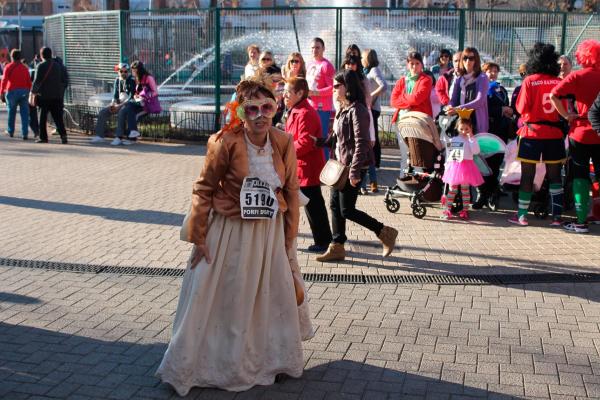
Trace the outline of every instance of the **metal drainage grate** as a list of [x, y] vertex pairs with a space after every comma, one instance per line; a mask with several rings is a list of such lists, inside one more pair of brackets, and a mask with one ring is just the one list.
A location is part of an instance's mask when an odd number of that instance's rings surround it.
[[[368, 275], [346, 274], [302, 273], [304, 280], [308, 282], [321, 283], [366, 284], [426, 284], [449, 285], [507, 285], [541, 283], [569, 283], [600, 282], [600, 273], [547, 273], [471, 275], [433, 275], [429, 274], [413, 275]], [[94, 273], [168, 277], [182, 277], [186, 269], [170, 268], [108, 266], [50, 261], [0, 258], [0, 266], [26, 268], [42, 269], [67, 272]]]

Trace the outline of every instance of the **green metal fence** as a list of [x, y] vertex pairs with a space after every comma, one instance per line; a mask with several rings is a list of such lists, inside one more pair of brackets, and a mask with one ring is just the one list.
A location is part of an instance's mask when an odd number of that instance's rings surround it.
[[143, 61], [159, 82], [162, 103], [168, 111], [170, 105], [192, 97], [215, 115], [215, 127], [219, 126], [220, 106], [229, 99], [247, 61], [246, 46], [254, 43], [273, 52], [278, 65], [282, 65], [290, 52], [299, 50], [306, 59], [310, 59], [310, 39], [316, 36], [323, 38], [326, 44], [325, 56], [339, 67], [348, 44], [355, 43], [361, 48], [372, 48], [377, 50], [384, 73], [391, 84], [405, 73], [405, 55], [411, 48], [420, 51], [428, 64], [435, 62], [437, 52], [442, 48], [454, 50], [470, 46], [477, 47], [485, 60], [493, 60], [501, 65], [504, 82], [509, 87], [518, 82], [518, 66], [526, 60], [526, 52], [537, 41], [552, 42], [561, 53], [572, 54], [580, 40], [600, 37], [600, 17], [596, 14], [491, 10], [403, 9], [342, 7], [300, 8], [261, 8], [247, 9], [219, 8], [195, 10], [164, 10], [137, 12], [116, 11], [88, 13], [72, 13], [48, 17], [45, 21], [45, 43], [51, 47], [55, 54], [63, 58], [69, 70], [71, 81], [67, 102], [75, 104], [86, 104], [94, 94], [109, 92], [114, 76], [113, 66], [120, 61], [130, 62], [137, 59]]

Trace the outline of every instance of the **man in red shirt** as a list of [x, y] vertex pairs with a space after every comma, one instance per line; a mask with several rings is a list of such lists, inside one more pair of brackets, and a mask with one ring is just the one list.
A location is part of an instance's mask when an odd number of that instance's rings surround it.
[[[553, 89], [550, 99], [558, 111], [570, 124], [569, 139], [571, 163], [574, 178], [573, 183], [573, 191], [577, 217], [577, 221], [563, 225], [565, 229], [578, 233], [588, 233], [588, 227], [586, 221], [589, 209], [590, 175], [590, 158], [596, 171], [600, 171], [600, 138], [588, 119], [588, 112], [600, 90], [600, 42], [593, 40], [586, 40], [579, 45], [576, 54], [577, 61], [583, 68], [568, 75]], [[567, 110], [560, 100], [571, 96], [575, 98], [576, 110]]]
[[557, 62], [559, 57], [553, 45], [537, 42], [529, 53], [529, 59], [526, 66], [528, 75], [524, 80], [517, 99], [516, 108], [521, 115], [521, 120], [524, 124], [517, 133], [519, 137], [517, 158], [521, 161], [522, 172], [519, 190], [518, 212], [507, 221], [511, 223], [522, 226], [529, 225], [526, 217], [533, 192], [533, 185], [536, 169], [536, 164], [541, 162], [545, 163], [550, 186], [553, 220], [550, 226], [561, 226], [561, 217], [563, 205], [563, 191], [561, 175], [562, 163], [567, 159], [559, 115], [550, 101], [550, 93], [560, 81], [558, 75], [560, 70]]
[[24, 141], [28, 139], [29, 110], [28, 97], [32, 84], [28, 68], [21, 61], [21, 51], [14, 48], [11, 52], [11, 62], [5, 67], [4, 72], [0, 86], [1, 100], [7, 103], [8, 113], [8, 127], [7, 132], [10, 137], [14, 137], [16, 115], [17, 107], [19, 107], [22, 127], [22, 137]]

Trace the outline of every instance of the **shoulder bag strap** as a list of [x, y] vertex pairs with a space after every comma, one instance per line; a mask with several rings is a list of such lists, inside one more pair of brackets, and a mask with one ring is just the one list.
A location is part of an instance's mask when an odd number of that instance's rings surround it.
[[54, 63], [51, 61], [50, 61], [48, 70], [47, 71], [44, 77], [40, 83], [38, 89], [42, 89], [41, 88], [48, 77], [49, 74], [52, 69]]

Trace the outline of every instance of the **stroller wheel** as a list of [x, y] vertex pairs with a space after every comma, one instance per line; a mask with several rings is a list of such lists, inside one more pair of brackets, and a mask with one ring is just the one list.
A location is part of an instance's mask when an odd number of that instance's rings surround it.
[[427, 212], [427, 211], [425, 207], [421, 205], [413, 205], [412, 210], [412, 212], [413, 216], [419, 219], [420, 219], [424, 218]]
[[385, 200], [386, 207], [388, 211], [392, 213], [396, 213], [400, 208], [400, 204], [398, 200], [394, 199], [388, 199], [390, 200]]

